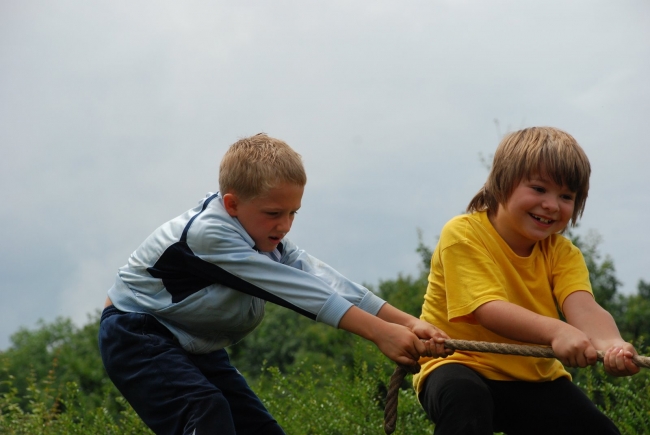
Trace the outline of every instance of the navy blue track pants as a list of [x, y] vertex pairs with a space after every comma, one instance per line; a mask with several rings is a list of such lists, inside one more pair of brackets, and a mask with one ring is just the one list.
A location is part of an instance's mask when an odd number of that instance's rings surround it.
[[99, 343], [103, 363], [111, 380], [145, 423], [158, 435], [206, 435], [210, 434], [231, 435], [263, 434], [284, 435], [283, 431], [248, 385], [243, 377], [230, 363], [228, 355], [224, 349], [203, 355], [190, 354], [181, 347], [170, 332], [152, 316], [139, 313], [125, 313], [112, 306], [103, 311], [100, 324]]

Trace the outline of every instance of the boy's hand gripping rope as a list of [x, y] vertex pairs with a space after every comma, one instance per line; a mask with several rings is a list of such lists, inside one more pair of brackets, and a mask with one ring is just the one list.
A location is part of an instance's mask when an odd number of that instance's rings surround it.
[[[444, 344], [446, 348], [454, 350], [483, 352], [512, 355], [549, 358], [557, 358], [551, 347], [495, 343], [476, 341], [446, 339]], [[418, 373], [420, 369], [419, 365], [411, 366], [406, 366], [398, 365], [391, 377], [386, 398], [386, 403], [384, 417], [384, 432], [389, 435], [393, 433], [396, 428], [398, 396], [399, 388], [408, 372], [412, 374]], [[650, 368], [650, 357], [635, 355], [632, 361], [639, 367], [646, 368]], [[605, 353], [602, 351], [598, 351], [598, 361], [603, 361]]]

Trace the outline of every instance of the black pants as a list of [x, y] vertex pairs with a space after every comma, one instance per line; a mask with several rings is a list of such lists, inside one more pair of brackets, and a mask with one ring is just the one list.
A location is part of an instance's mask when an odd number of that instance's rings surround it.
[[436, 368], [427, 378], [419, 397], [424, 409], [435, 424], [434, 435], [491, 435], [495, 432], [503, 432], [509, 435], [541, 435], [620, 434], [614, 423], [597, 408], [582, 391], [569, 380], [564, 378], [548, 382], [499, 381], [489, 380], [464, 365], [452, 363]]
[[190, 354], [180, 347], [171, 333], [152, 316], [138, 313], [124, 313], [113, 307], [107, 307], [102, 314], [99, 337], [102, 360], [110, 378], [135, 411], [156, 434], [178, 435], [183, 434], [202, 435], [215, 434], [224, 435], [247, 434], [284, 435], [283, 431], [248, 385], [243, 377], [230, 363], [226, 350], [221, 350], [203, 355]]

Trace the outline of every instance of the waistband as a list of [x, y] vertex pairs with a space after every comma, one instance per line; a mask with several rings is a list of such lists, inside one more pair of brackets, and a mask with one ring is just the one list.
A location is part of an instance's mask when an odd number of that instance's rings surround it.
[[109, 317], [113, 315], [123, 314], [127, 314], [124, 312], [118, 309], [113, 305], [110, 306], [103, 309], [100, 320], [100, 322]]

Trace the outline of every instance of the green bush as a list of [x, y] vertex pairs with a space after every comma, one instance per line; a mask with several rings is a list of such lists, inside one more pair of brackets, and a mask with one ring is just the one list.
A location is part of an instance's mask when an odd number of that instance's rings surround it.
[[[386, 387], [394, 366], [370, 343], [354, 336], [351, 347], [352, 365], [340, 365], [328, 359], [322, 367], [311, 359], [297, 361], [286, 371], [263, 365], [257, 378], [250, 384], [289, 435], [383, 434], [383, 415]], [[129, 405], [121, 396], [106, 392], [99, 405], [95, 405], [97, 393], [84, 391], [76, 382], [59, 383], [56, 373], [66, 373], [57, 367], [56, 360], [51, 361], [51, 367], [45, 376], [38, 376], [34, 369], [20, 383], [26, 388], [21, 392], [16, 386], [16, 377], [8, 372], [6, 359], [1, 372], [0, 417], [0, 433], [14, 435], [123, 434], [151, 434]], [[614, 378], [607, 376], [600, 365], [577, 371], [576, 382], [603, 411], [616, 422], [623, 435], [650, 433], [650, 370], [644, 370], [634, 377]], [[427, 419], [408, 380], [400, 391], [396, 434], [432, 434], [433, 426]], [[648, 351], [642, 343], [636, 343], [639, 350]]]
[[117, 418], [105, 407], [92, 407], [74, 382], [67, 383], [64, 388], [51, 388], [55, 383], [52, 376], [53, 370], [46, 379], [38, 380], [32, 376], [27, 379], [27, 393], [21, 397], [17, 395], [18, 390], [13, 386], [13, 376], [2, 382], [8, 390], [0, 396], [0, 433], [10, 435], [84, 435], [91, 434], [114, 435], [153, 435], [122, 397], [115, 398], [116, 405], [122, 409]]
[[[390, 374], [394, 367], [392, 363], [384, 358], [384, 363], [376, 365], [371, 371], [364, 359], [368, 353], [378, 352], [375, 348], [367, 343], [357, 340], [354, 346], [354, 362], [351, 367], [343, 366], [335, 370], [324, 371], [321, 366], [300, 363], [294, 366], [290, 376], [273, 367], [263, 367], [263, 373], [254, 387], [270, 411], [289, 435], [312, 435], [321, 434], [336, 435], [359, 434], [384, 434], [383, 419], [386, 389]], [[416, 398], [413, 388], [400, 389], [397, 425], [395, 434], [416, 434], [431, 433], [433, 428]]]
[[[239, 344], [229, 349], [233, 364], [243, 372], [253, 388], [289, 435], [383, 434], [383, 413], [386, 389], [394, 365], [371, 344], [349, 333], [322, 325], [282, 308], [267, 303], [267, 316], [258, 329]], [[12, 347], [0, 353], [0, 434], [35, 435], [103, 434], [152, 435], [105, 374], [99, 355], [97, 342], [99, 313], [93, 313], [85, 326], [78, 328], [68, 319], [61, 318], [51, 323], [41, 322], [34, 331], [22, 328], [12, 336]], [[574, 381], [619, 427], [624, 435], [650, 433], [650, 370], [644, 369], [635, 377], [609, 378], [599, 366], [571, 370]], [[625, 338], [633, 341], [640, 354], [649, 355], [643, 340], [650, 332], [650, 284], [640, 280], [636, 295], [620, 295], [612, 260], [599, 261], [598, 238], [575, 241], [583, 248], [598, 300], [612, 312]], [[396, 307], [418, 316], [425, 288], [431, 251], [421, 240], [417, 249], [422, 261], [419, 277], [402, 276], [379, 284], [377, 293]], [[432, 434], [433, 426], [427, 419], [408, 381], [400, 389], [396, 434]]]
[[[650, 434], [650, 369], [642, 369], [636, 376], [616, 378], [608, 376], [600, 364], [582, 369], [573, 369], [574, 381], [607, 416], [615, 422], [623, 435]], [[644, 342], [640, 341], [635, 343], [638, 353], [646, 353], [648, 349]]]

